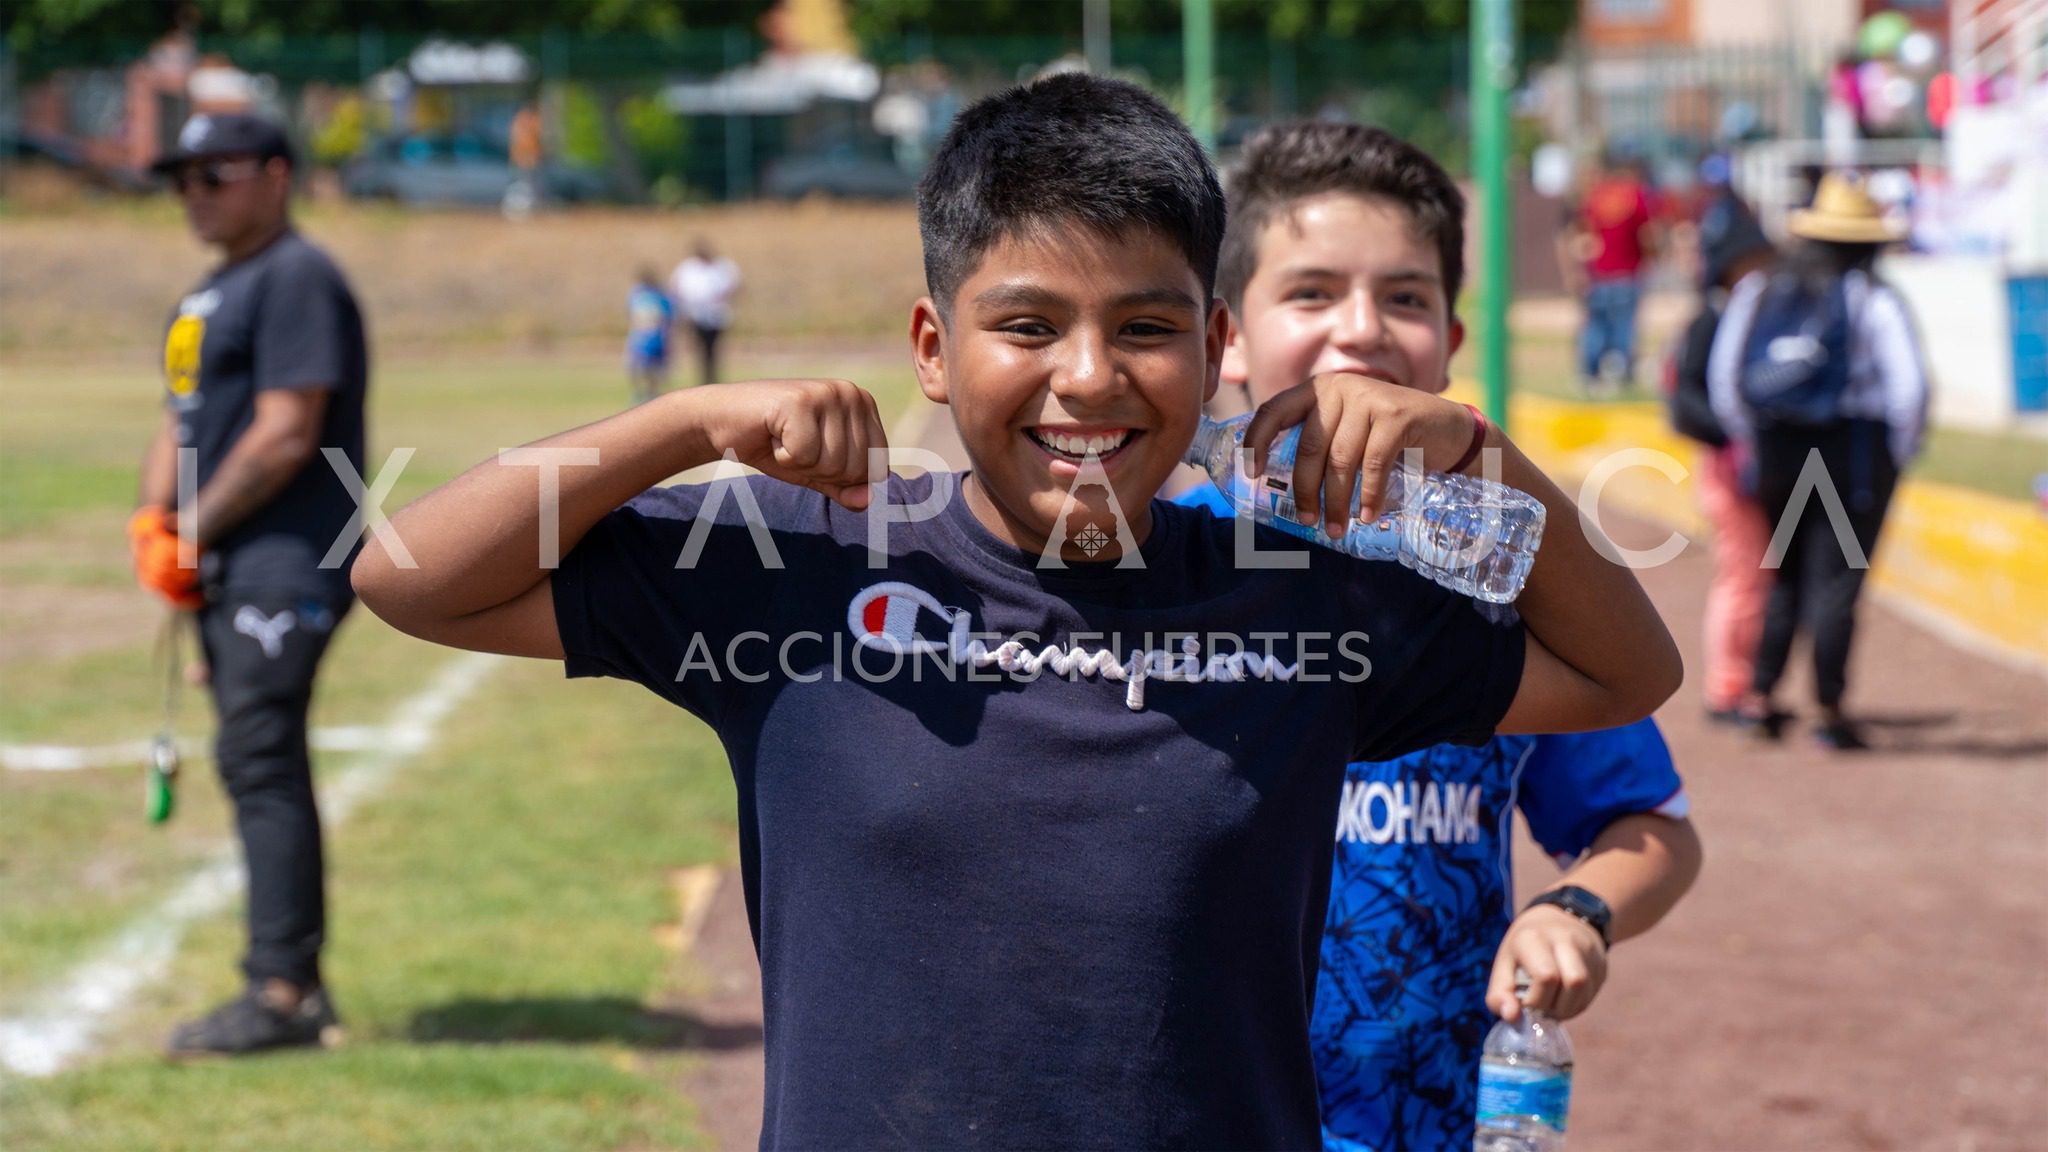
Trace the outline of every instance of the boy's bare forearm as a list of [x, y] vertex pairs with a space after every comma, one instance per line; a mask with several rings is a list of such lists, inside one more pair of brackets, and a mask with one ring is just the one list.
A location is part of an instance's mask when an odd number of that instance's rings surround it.
[[1704, 859], [1701, 843], [1691, 822], [1645, 813], [1621, 817], [1603, 831], [1585, 857], [1558, 880], [1557, 885], [1577, 885], [1598, 894], [1611, 910], [1610, 938], [1616, 942], [1644, 933], [1656, 925], [1679, 901], [1695, 881]]
[[642, 491], [683, 470], [719, 459], [704, 431], [703, 405], [696, 392], [677, 392], [602, 421], [535, 442], [513, 462], [490, 458], [405, 507], [390, 522], [416, 566], [402, 569], [376, 536], [367, 541], [352, 576], [364, 604], [402, 629], [414, 631], [410, 624], [452, 620], [507, 604], [547, 579], [552, 569], [542, 564], [542, 469], [553, 460], [559, 485], [555, 505], [556, 558], [567, 554], [602, 517]]
[[1574, 501], [1497, 431], [1489, 436], [1488, 448], [1500, 447], [1501, 481], [1538, 499], [1546, 508], [1546, 528], [1530, 577], [1516, 604], [1532, 638], [1577, 676], [1559, 678], [1556, 698], [1517, 703], [1508, 721], [1523, 713], [1540, 724], [1528, 730], [1504, 722], [1503, 731], [1551, 730], [1559, 713], [1571, 716], [1579, 729], [1617, 726], [1646, 717], [1679, 687], [1683, 669], [1675, 642], [1632, 571], [1597, 552]]

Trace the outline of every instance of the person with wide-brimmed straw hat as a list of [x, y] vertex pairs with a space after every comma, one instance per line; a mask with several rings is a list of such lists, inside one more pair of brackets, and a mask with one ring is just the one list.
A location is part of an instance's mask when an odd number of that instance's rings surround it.
[[1854, 174], [1830, 173], [1822, 177], [1811, 205], [1790, 215], [1789, 229], [1800, 241], [1776, 270], [1747, 275], [1734, 288], [1709, 356], [1708, 381], [1713, 410], [1730, 437], [1747, 455], [1745, 473], [1768, 517], [1773, 536], [1764, 563], [1778, 566], [1743, 713], [1758, 735], [1776, 740], [1789, 717], [1773, 700], [1799, 630], [1812, 634], [1816, 698], [1822, 715], [1814, 733], [1825, 746], [1844, 751], [1867, 747], [1862, 732], [1842, 711], [1856, 606], [1898, 476], [1918, 451], [1925, 428], [1929, 384], [1904, 301], [1872, 271], [1881, 249], [1904, 235]]
[[1794, 236], [1811, 241], [1856, 245], [1881, 245], [1901, 240], [1905, 234], [1904, 224], [1888, 216], [1874, 201], [1859, 178], [1830, 172], [1819, 183], [1811, 206], [1791, 212], [1787, 226]]

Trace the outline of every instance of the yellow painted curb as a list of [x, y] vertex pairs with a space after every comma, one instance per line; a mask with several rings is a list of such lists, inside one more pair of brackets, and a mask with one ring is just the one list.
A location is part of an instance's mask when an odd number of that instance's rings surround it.
[[[1912, 606], [1922, 618], [1978, 647], [2048, 669], [2048, 518], [2022, 502], [1908, 478], [1896, 495], [1871, 572], [1873, 587]], [[1516, 444], [1560, 482], [1582, 485], [1599, 470], [1609, 472], [1599, 495], [1612, 507], [1670, 525], [1690, 538], [1709, 535], [1690, 484], [1696, 445], [1670, 431], [1660, 403], [1587, 404], [1534, 395], [1514, 396], [1510, 413]], [[1462, 381], [1451, 394], [1471, 400], [1477, 389]], [[1646, 451], [1623, 458], [1616, 455], [1630, 449]]]

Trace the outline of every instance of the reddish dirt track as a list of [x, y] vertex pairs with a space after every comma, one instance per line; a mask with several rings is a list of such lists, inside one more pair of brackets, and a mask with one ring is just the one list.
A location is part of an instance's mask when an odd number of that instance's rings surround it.
[[[1797, 728], [1777, 747], [1706, 726], [1691, 682], [1659, 715], [1688, 782], [1708, 859], [1700, 884], [1654, 933], [1620, 946], [1600, 1001], [1570, 1027], [1579, 1059], [1570, 1140], [1573, 1151], [1884, 1149], [2018, 1150], [2048, 1147], [2048, 1141], [2048, 679], [1968, 655], [1866, 599], [1852, 677], [1851, 704], [1872, 722], [1873, 752], [1830, 757]], [[758, 1025], [758, 982], [735, 875], [724, 885], [696, 953], [714, 989], [692, 1008], [737, 1036]], [[746, 1043], [706, 1054], [682, 1087], [700, 1103], [707, 1130], [722, 1149], [756, 1146], [762, 1089], [759, 1047]], [[1709, 574], [1705, 550], [1695, 545], [1670, 565], [1641, 574], [1697, 672], [1699, 610]], [[1607, 529], [1623, 544], [1646, 548], [1666, 530], [1610, 516]], [[1524, 891], [1553, 873], [1525, 839], [1517, 860]], [[1804, 700], [1802, 676], [1787, 700]]]

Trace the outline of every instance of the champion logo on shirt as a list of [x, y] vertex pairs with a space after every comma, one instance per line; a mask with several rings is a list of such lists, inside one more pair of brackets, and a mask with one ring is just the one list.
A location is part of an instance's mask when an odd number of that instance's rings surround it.
[[956, 647], [955, 634], [964, 642], [971, 620], [966, 610], [946, 607], [928, 593], [904, 582], [885, 582], [868, 587], [855, 596], [849, 607], [848, 625], [861, 647], [905, 654], [953, 657]]
[[[1124, 683], [1127, 708], [1143, 711], [1147, 679], [1187, 682], [1241, 682], [1249, 679], [1287, 681], [1296, 679], [1302, 666], [1262, 653], [1240, 649], [1203, 658], [1199, 639], [1183, 636], [1178, 650], [1133, 648], [1126, 659], [1111, 649], [1040, 643], [1036, 635], [1024, 633], [1009, 638], [972, 632], [970, 612], [943, 604], [926, 591], [906, 583], [893, 581], [874, 584], [855, 595], [848, 608], [848, 626], [859, 647], [904, 656], [933, 656], [960, 667], [984, 668], [992, 665], [1026, 682], [1045, 672], [1074, 679], [1085, 677]], [[991, 648], [986, 640], [1001, 640]]]

